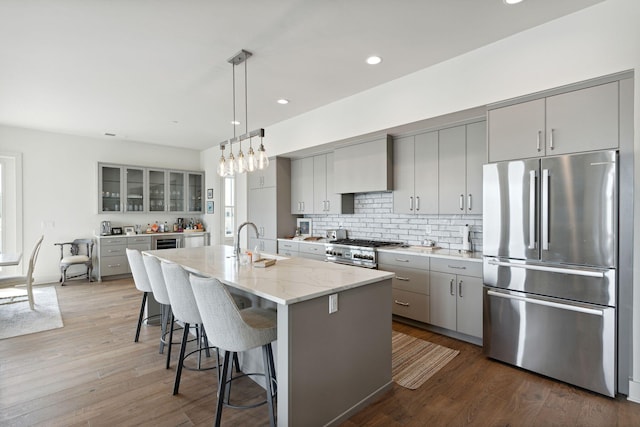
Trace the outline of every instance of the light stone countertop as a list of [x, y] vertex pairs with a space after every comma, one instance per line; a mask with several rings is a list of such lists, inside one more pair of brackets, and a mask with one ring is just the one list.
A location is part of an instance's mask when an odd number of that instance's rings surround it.
[[378, 252], [392, 253], [399, 254], [412, 255], [429, 256], [427, 257], [441, 258], [470, 261], [475, 262], [482, 262], [482, 252], [466, 252], [448, 249], [432, 249], [427, 247], [417, 246], [410, 246], [408, 247], [382, 248], [377, 249]]
[[217, 245], [193, 248], [168, 249], [144, 252], [164, 260], [177, 263], [194, 273], [205, 276], [217, 278], [225, 284], [279, 304], [287, 305], [354, 288], [394, 277], [393, 273], [296, 257], [288, 258], [276, 255], [262, 254], [263, 258], [273, 258], [277, 260], [275, 265], [263, 269], [249, 265], [240, 265], [234, 256], [232, 246]]
[[142, 233], [138, 234], [128, 235], [124, 233], [119, 235], [95, 235], [96, 238], [101, 239], [119, 238], [126, 237], [142, 237], [165, 236], [182, 236], [187, 237], [194, 236], [200, 236], [205, 234], [209, 234], [209, 231], [200, 231], [196, 232], [166, 232], [146, 233]]

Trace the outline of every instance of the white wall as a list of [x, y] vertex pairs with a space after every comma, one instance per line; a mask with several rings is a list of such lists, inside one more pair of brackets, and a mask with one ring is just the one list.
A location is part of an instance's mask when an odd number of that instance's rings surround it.
[[45, 237], [39, 256], [35, 273], [36, 282], [57, 281], [59, 276], [59, 250], [53, 243], [93, 236], [94, 231], [98, 232], [101, 220], [110, 220], [114, 226], [123, 225], [146, 224], [152, 221], [174, 221], [178, 215], [120, 214], [98, 214], [98, 174], [97, 163], [101, 162], [191, 170], [201, 170], [199, 151], [170, 148], [154, 145], [103, 138], [86, 138], [12, 127], [0, 126], [0, 152], [22, 152], [23, 167], [24, 255], [28, 260], [33, 244], [43, 232]]
[[[272, 126], [266, 129], [265, 145], [272, 156], [361, 135], [474, 107], [480, 106], [601, 76], [629, 70], [635, 70], [636, 82], [634, 92], [634, 156], [636, 165], [640, 165], [640, 51], [640, 0], [608, 0], [587, 9], [535, 28], [437, 65]], [[636, 274], [634, 278], [633, 363], [633, 379], [629, 382], [630, 399], [640, 402], [640, 284]], [[640, 191], [635, 191], [634, 229], [640, 230]], [[634, 271], [640, 271], [640, 251], [634, 251]], [[634, 233], [634, 247], [640, 247], [640, 233]], [[640, 190], [640, 174], [635, 173], [635, 188]]]

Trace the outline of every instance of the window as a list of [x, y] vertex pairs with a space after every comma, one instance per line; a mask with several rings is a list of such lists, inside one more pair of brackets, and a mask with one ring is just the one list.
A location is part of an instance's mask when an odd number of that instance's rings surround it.
[[224, 202], [223, 233], [222, 239], [224, 243], [233, 243], [234, 233], [235, 228], [236, 208], [235, 178], [228, 176], [224, 178]]

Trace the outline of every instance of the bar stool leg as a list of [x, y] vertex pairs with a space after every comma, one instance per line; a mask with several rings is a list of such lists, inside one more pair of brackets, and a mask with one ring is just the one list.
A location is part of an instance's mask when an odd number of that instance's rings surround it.
[[177, 367], [173, 395], [179, 394], [178, 393], [183, 365], [186, 346], [188, 340], [189, 330], [189, 324], [185, 322], [184, 326], [183, 335], [181, 345], [180, 354]]
[[219, 385], [218, 390], [218, 396], [216, 408], [216, 413], [215, 426], [219, 427], [221, 423], [221, 418], [224, 401], [227, 385], [227, 380], [230, 368], [232, 370], [232, 357], [230, 351], [225, 351], [224, 355], [224, 359], [222, 373], [220, 377]]
[[[172, 345], [172, 341], [174, 329], [175, 319], [172, 311], [170, 321], [171, 321], [170, 328], [169, 337], [168, 350], [166, 362], [166, 369], [169, 369], [170, 365], [171, 349]], [[187, 331], [188, 333], [188, 328], [185, 328]]]
[[147, 297], [148, 292], [144, 292], [143, 294], [141, 306], [137, 328], [135, 337], [134, 342], [138, 342], [141, 329], [141, 325], [143, 320], [145, 305], [146, 305]]
[[275, 414], [273, 398], [273, 392], [272, 388], [274, 375], [274, 372], [272, 372], [272, 366], [270, 354], [272, 354], [271, 343], [266, 345], [262, 346], [263, 354], [263, 358], [265, 374], [265, 382], [267, 397], [267, 402], [269, 410], [270, 424], [271, 427], [275, 427]]

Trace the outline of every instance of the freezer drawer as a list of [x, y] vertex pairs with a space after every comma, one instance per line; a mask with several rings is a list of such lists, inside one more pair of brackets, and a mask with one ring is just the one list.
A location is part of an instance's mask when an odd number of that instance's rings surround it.
[[484, 353], [489, 357], [511, 364], [587, 389], [609, 396], [614, 397], [616, 390], [616, 329], [615, 322], [616, 314], [614, 308], [587, 304], [570, 304], [564, 300], [534, 296], [525, 293], [502, 290], [485, 286], [483, 292], [484, 307], [483, 338]]

